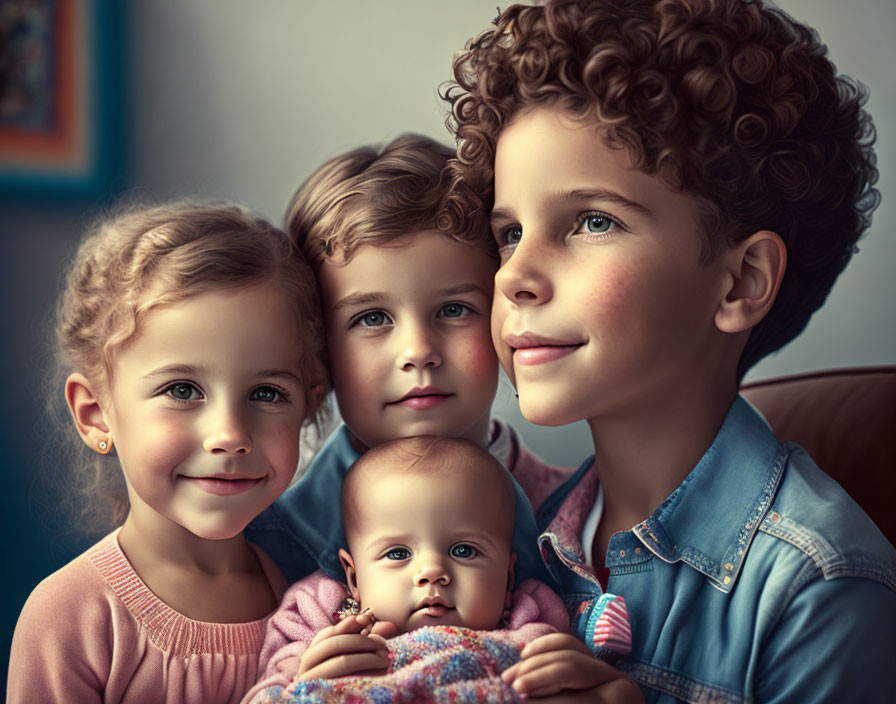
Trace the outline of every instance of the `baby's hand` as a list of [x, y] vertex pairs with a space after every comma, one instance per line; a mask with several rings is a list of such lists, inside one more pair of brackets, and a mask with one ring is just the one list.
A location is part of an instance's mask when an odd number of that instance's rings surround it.
[[329, 679], [364, 673], [371, 674], [384, 674], [390, 665], [385, 639], [398, 633], [396, 627], [389, 622], [377, 622], [369, 609], [359, 614], [348, 617], [335, 625], [322, 629], [315, 637], [302, 657], [297, 680], [307, 680], [320, 678]]
[[521, 654], [521, 660], [502, 673], [503, 681], [512, 686], [522, 698], [555, 704], [579, 702], [595, 702], [607, 704], [643, 704], [644, 698], [638, 686], [621, 672], [593, 655], [586, 645], [573, 636], [567, 634], [553, 633], [538, 638], [526, 645]]

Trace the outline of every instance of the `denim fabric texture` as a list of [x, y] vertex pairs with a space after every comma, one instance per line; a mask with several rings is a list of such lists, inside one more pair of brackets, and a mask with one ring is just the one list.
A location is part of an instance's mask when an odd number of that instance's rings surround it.
[[[631, 621], [633, 650], [616, 665], [640, 683], [648, 702], [890, 702], [896, 700], [896, 552], [858, 505], [795, 444], [779, 444], [765, 420], [740, 396], [733, 403], [714, 442], [686, 479], [649, 518], [628, 531], [615, 534], [608, 545], [609, 591], [625, 597]], [[544, 502], [538, 513], [541, 552], [557, 590], [570, 608], [602, 590], [585, 563], [580, 542], [582, 520], [567, 520], [575, 498], [594, 501], [598, 482], [590, 459]]]
[[[338, 549], [346, 546], [341, 521], [341, 488], [345, 474], [360, 455], [351, 445], [347, 428], [343, 423], [333, 432], [300, 479], [273, 504], [249, 524], [246, 530], [247, 538], [267, 552], [280, 567], [289, 581], [294, 582], [320, 568], [333, 578], [344, 582], [345, 576], [338, 557]], [[515, 520], [513, 548], [517, 555], [514, 572], [517, 585], [528, 577], [547, 582], [548, 577], [536, 547], [538, 532], [530, 502], [516, 480], [512, 478], [515, 494]]]

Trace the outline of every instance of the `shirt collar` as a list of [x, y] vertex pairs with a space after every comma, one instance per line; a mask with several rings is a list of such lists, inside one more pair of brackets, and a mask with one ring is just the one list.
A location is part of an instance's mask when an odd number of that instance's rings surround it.
[[[725, 593], [734, 587], [749, 545], [763, 517], [770, 507], [782, 475], [787, 456], [764, 419], [745, 399], [738, 395], [729, 410], [715, 440], [696, 466], [683, 482], [650, 517], [632, 529], [645, 546], [659, 558], [669, 563], [684, 562], [708, 577], [713, 585]], [[617, 559], [608, 556], [608, 568]]]

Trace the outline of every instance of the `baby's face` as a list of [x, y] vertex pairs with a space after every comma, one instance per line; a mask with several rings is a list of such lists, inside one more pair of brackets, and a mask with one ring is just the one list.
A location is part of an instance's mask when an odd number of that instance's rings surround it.
[[330, 366], [340, 412], [353, 436], [356, 449], [363, 450], [397, 438], [421, 435], [459, 436], [481, 444], [486, 443], [490, 409], [496, 391], [498, 368], [490, 333], [489, 319], [496, 263], [480, 248], [458, 242], [436, 232], [424, 231], [411, 234], [390, 246], [365, 245], [357, 249], [346, 264], [325, 259], [319, 271], [324, 306]]
[[427, 625], [451, 625], [490, 630], [499, 624], [512, 580], [513, 555], [511, 548], [512, 520], [508, 520], [508, 512], [513, 510], [495, 482], [490, 486], [475, 474], [463, 473], [433, 476], [401, 472], [384, 475], [359, 485], [354, 524], [348, 532], [355, 582], [349, 569], [346, 576], [354, 594], [364, 608], [371, 607], [377, 619], [392, 621], [402, 633]]

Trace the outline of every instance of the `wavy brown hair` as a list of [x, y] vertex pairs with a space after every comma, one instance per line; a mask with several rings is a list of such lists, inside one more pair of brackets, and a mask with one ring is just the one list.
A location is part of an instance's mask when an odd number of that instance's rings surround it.
[[140, 333], [142, 320], [152, 311], [204, 292], [245, 287], [269, 281], [281, 287], [290, 302], [303, 336], [295, 351], [300, 357], [307, 422], [317, 422], [322, 394], [313, 392], [316, 385], [328, 383], [322, 358], [323, 334], [317, 288], [311, 268], [285, 234], [267, 221], [234, 204], [184, 201], [150, 207], [123, 204], [97, 220], [85, 235], [68, 270], [65, 288], [56, 307], [56, 363], [52, 376], [55, 394], [50, 409], [70, 440], [66, 446], [67, 462], [59, 464], [64, 486], [63, 496], [71, 501], [80, 528], [87, 534], [104, 532], [124, 521], [128, 508], [127, 492], [115, 454], [102, 456], [88, 450], [79, 439], [59, 393], [66, 376], [74, 370], [85, 375], [101, 398], [109, 394], [116, 350]]
[[837, 73], [815, 31], [759, 0], [554, 0], [540, 7], [513, 5], [498, 17], [495, 28], [470, 41], [454, 60], [454, 81], [441, 90], [452, 109], [447, 121], [458, 142], [458, 157], [452, 164], [451, 219], [469, 222], [487, 218], [493, 204], [495, 143], [503, 128], [523, 111], [548, 103], [584, 121], [600, 121], [605, 127], [609, 145], [627, 148], [637, 169], [660, 177], [672, 188], [699, 199], [704, 262], [758, 229], [777, 231], [787, 246], [788, 264], [776, 302], [764, 320], [753, 329], [740, 361], [738, 375], [800, 334], [853, 254], [879, 200], [873, 126], [864, 106], [868, 94], [863, 86]]
[[287, 209], [284, 226], [309, 261], [316, 266], [324, 258], [350, 259], [354, 251], [362, 245], [386, 246], [416, 231], [437, 230], [461, 242], [481, 246], [497, 260], [497, 248], [486, 222], [466, 222], [446, 216], [446, 197], [450, 189], [443, 173], [448, 162], [456, 156], [455, 150], [423, 135], [405, 133], [384, 146], [362, 146], [330, 159], [317, 168], [295, 193]]

